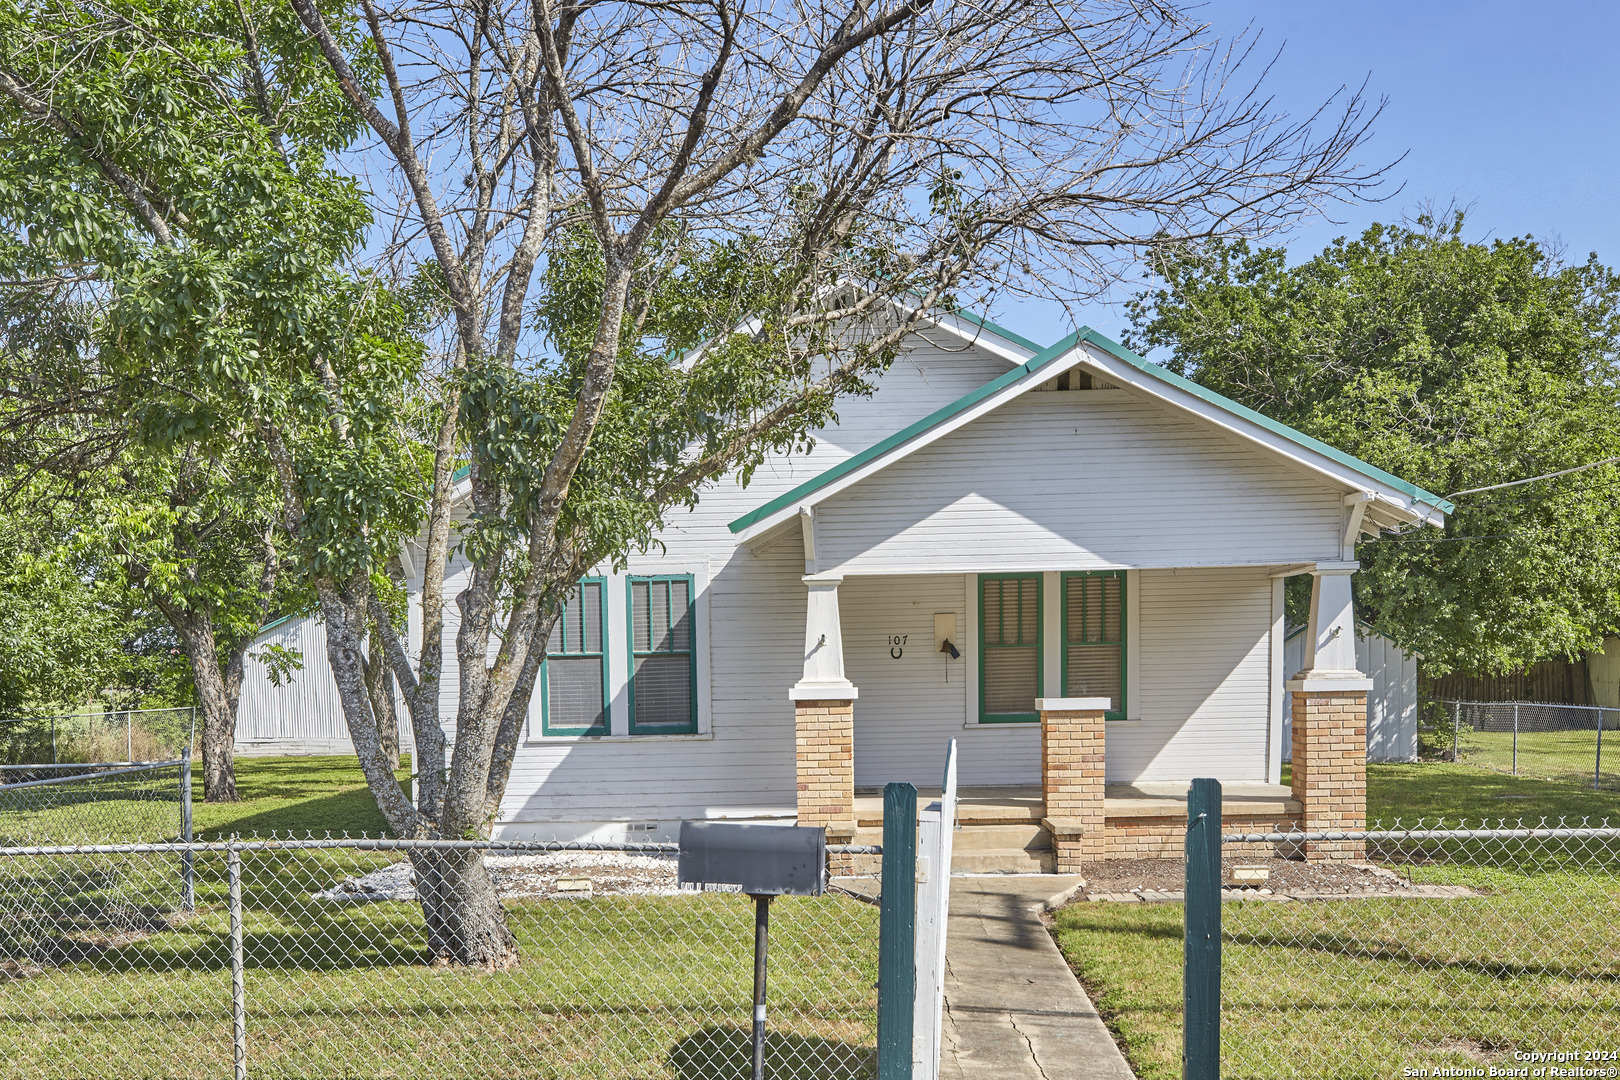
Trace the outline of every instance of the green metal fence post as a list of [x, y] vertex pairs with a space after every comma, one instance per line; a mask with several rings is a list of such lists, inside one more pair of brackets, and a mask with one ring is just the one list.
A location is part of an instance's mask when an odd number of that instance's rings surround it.
[[1214, 778], [1193, 779], [1188, 799], [1188, 822], [1185, 851], [1184, 1021], [1184, 1048], [1183, 1075], [1186, 1080], [1218, 1080], [1221, 954], [1221, 786]]
[[878, 1080], [912, 1080], [913, 1046], [915, 979], [917, 797], [915, 786], [908, 783], [890, 783], [885, 787], [880, 918], [878, 1030]]

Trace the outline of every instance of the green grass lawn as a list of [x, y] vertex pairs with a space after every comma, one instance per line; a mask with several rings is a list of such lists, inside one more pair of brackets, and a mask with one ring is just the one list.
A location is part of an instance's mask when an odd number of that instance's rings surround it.
[[[239, 802], [210, 804], [204, 802], [200, 765], [193, 769], [193, 822], [200, 838], [221, 838], [231, 834], [307, 832], [381, 835], [386, 828], [354, 755], [294, 757], [238, 757], [235, 765]], [[398, 775], [402, 783], [409, 781], [411, 767], [407, 756]]]
[[[420, 908], [409, 902], [354, 904], [315, 899], [309, 894], [391, 860], [376, 852], [249, 852], [243, 859], [248, 1061], [254, 1077], [383, 1077], [728, 1078], [746, 1076], [752, 996], [752, 904], [743, 896], [712, 894], [508, 901], [508, 924], [518, 939], [521, 963], [501, 973], [434, 967], [424, 947]], [[0, 1073], [54, 1079], [107, 1074], [139, 1078], [228, 1076], [231, 1063], [229, 932], [223, 859], [211, 852], [198, 858], [198, 914], [165, 926], [140, 926], [136, 912], [174, 911], [173, 857], [88, 863], [58, 858], [6, 866], [10, 887], [34, 876], [33, 907], [19, 906], [20, 887], [0, 889], [10, 900], [0, 935], [7, 956], [35, 958], [0, 977]], [[876, 907], [832, 895], [777, 902], [772, 916], [769, 1056], [773, 1076], [844, 1080], [869, 1076], [875, 1051]]]
[[[1602, 860], [1529, 859], [1535, 852], [1516, 845], [1471, 849], [1475, 861], [1496, 861], [1497, 868], [1438, 864], [1403, 868], [1417, 882], [1471, 884], [1483, 895], [1459, 900], [1376, 899], [1299, 903], [1252, 901], [1223, 904], [1223, 1077], [1398, 1077], [1404, 1067], [1512, 1065], [1512, 1051], [1610, 1047], [1620, 1022], [1620, 852], [1611, 841]], [[1182, 905], [1078, 903], [1057, 914], [1056, 938], [1144, 1080], [1180, 1077]], [[1497, 775], [1460, 765], [1370, 765], [1368, 818], [1468, 820], [1610, 816], [1620, 825], [1620, 796], [1567, 784]]]
[[[1607, 817], [1620, 827], [1620, 790], [1605, 789], [1597, 791], [1578, 782], [1559, 782], [1526, 776], [1514, 777], [1461, 764], [1421, 762], [1406, 764], [1372, 764], [1368, 766], [1368, 821], [1390, 825], [1398, 818], [1404, 823], [1445, 819], [1452, 824], [1462, 819], [1472, 824], [1523, 819], [1529, 821], [1590, 818], [1594, 824]], [[1289, 784], [1290, 766], [1284, 763], [1282, 784]]]
[[[253, 757], [236, 759], [238, 802], [205, 804], [200, 766], [192, 771], [193, 833], [199, 840], [258, 834], [382, 835], [386, 827], [354, 757]], [[180, 805], [176, 770], [168, 769], [58, 785], [48, 785], [0, 793], [0, 837], [81, 842], [153, 841], [177, 838], [180, 830]], [[403, 783], [409, 780], [408, 761], [398, 775]]]
[[[1604, 757], [1601, 775], [1595, 774], [1598, 731], [1520, 732], [1517, 738], [1516, 775], [1592, 786], [1595, 780], [1601, 780], [1601, 787], [1614, 791], [1620, 788], [1620, 730], [1604, 731]], [[1515, 739], [1512, 732], [1485, 732], [1463, 731], [1459, 737], [1457, 749], [1460, 763], [1503, 773], [1513, 773], [1515, 769]]]
[[[399, 860], [396, 854], [330, 850], [244, 854], [244, 912], [249, 1068], [254, 1077], [358, 1077], [739, 1078], [747, 1075], [751, 1008], [753, 906], [746, 898], [717, 894], [507, 901], [508, 924], [518, 939], [521, 962], [508, 972], [477, 972], [433, 966], [425, 948], [421, 909], [412, 902], [349, 904], [311, 898], [312, 893]], [[197, 857], [198, 910], [177, 918], [179, 869], [177, 856], [14, 858], [0, 864], [0, 1075], [59, 1078], [107, 1074], [141, 1078], [229, 1076], [231, 1065], [229, 925], [223, 856], [211, 852]], [[875, 1046], [877, 908], [832, 895], [772, 905], [769, 1058], [772, 1076], [839, 1079], [871, 1076]], [[383, 826], [353, 758], [239, 758], [237, 803], [206, 805], [195, 790], [195, 822], [202, 837], [277, 832], [379, 833]]]

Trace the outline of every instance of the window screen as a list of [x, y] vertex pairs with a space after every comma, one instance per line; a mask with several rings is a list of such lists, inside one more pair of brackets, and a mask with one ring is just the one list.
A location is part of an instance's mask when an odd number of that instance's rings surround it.
[[1065, 697], [1100, 697], [1110, 699], [1107, 718], [1118, 719], [1125, 715], [1124, 692], [1124, 575], [1117, 571], [1066, 574], [1063, 579], [1063, 688]]
[[580, 583], [570, 596], [548, 639], [547, 657], [542, 666], [544, 695], [542, 703], [542, 729], [544, 734], [606, 734], [606, 704], [603, 648], [604, 630], [603, 585], [598, 579]]
[[632, 672], [630, 693], [632, 733], [692, 733], [697, 730], [696, 713], [692, 586], [689, 576], [631, 579], [629, 583]]
[[1037, 575], [997, 577], [980, 576], [980, 671], [981, 718], [982, 722], [1036, 721], [1035, 700], [1039, 694], [1041, 642], [1040, 579]]

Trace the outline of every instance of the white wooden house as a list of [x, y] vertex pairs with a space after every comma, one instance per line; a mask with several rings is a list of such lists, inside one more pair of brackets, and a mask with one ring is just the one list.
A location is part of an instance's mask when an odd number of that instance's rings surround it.
[[[1047, 348], [973, 317], [943, 316], [904, 351], [870, 398], [848, 400], [810, 453], [767, 461], [746, 486], [728, 479], [669, 522], [658, 550], [586, 578], [557, 633], [496, 827], [505, 835], [666, 835], [687, 817], [807, 821], [849, 835], [871, 821], [869, 790], [894, 780], [937, 786], [947, 740], [958, 739], [963, 822], [1005, 829], [1002, 848], [1040, 866], [1179, 843], [1185, 781], [1196, 774], [1226, 781], [1230, 819], [1348, 821], [1336, 800], [1312, 798], [1331, 770], [1301, 766], [1301, 730], [1309, 760], [1343, 741], [1309, 739], [1331, 723], [1296, 723], [1294, 790], [1278, 788], [1286, 694], [1296, 694], [1296, 715], [1366, 694], [1371, 685], [1355, 664], [1348, 592], [1356, 537], [1443, 518], [1449, 503], [1150, 363], [1088, 329]], [[1284, 670], [1283, 579], [1315, 575], [1313, 614], [1298, 672]], [[446, 657], [444, 716], [454, 717], [454, 653]], [[446, 585], [447, 597], [462, 588], [467, 566], [457, 557]], [[406, 563], [419, 579], [422, 549], [409, 544]], [[457, 608], [448, 603], [446, 637], [453, 641]]]

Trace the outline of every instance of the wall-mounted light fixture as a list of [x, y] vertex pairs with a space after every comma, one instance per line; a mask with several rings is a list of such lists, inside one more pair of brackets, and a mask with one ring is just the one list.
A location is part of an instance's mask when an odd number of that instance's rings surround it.
[[956, 643], [961, 640], [957, 630], [957, 617], [955, 613], [935, 613], [934, 621], [935, 652], [946, 654], [952, 659], [960, 659], [961, 653]]

